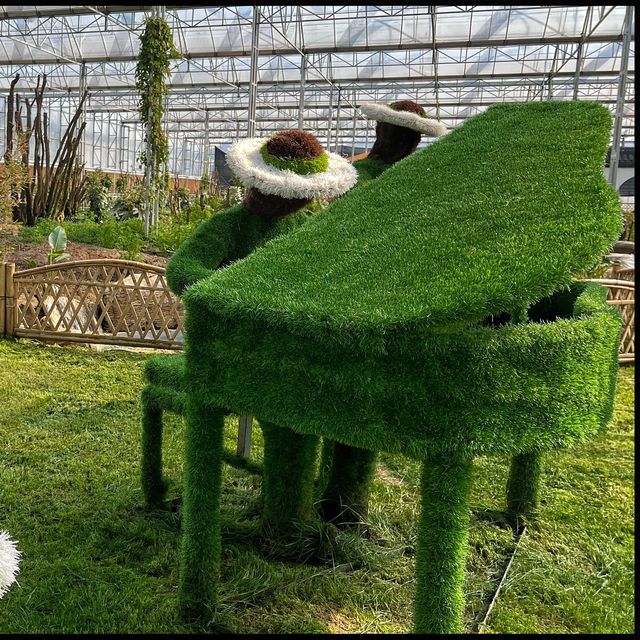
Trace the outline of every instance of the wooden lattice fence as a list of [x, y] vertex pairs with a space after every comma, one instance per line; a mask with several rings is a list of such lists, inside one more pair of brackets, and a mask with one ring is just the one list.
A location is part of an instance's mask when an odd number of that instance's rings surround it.
[[2, 332], [7, 335], [60, 342], [99, 343], [171, 349], [181, 349], [184, 312], [181, 302], [167, 287], [164, 268], [125, 260], [85, 260], [40, 267], [16, 272], [13, 264], [3, 264], [0, 276], [4, 291], [0, 289], [4, 308]]
[[635, 346], [635, 312], [634, 307], [635, 299], [635, 286], [632, 272], [630, 280], [602, 279], [593, 279], [592, 282], [598, 282], [608, 288], [608, 303], [618, 307], [623, 318], [623, 325], [619, 355], [619, 362], [634, 362]]
[[[184, 320], [184, 309], [179, 299], [168, 288], [163, 268], [136, 262], [120, 260], [88, 260], [63, 263], [15, 272], [15, 265], [3, 263], [0, 267], [0, 335], [23, 337], [60, 342], [85, 342], [173, 349], [182, 349], [182, 332]], [[619, 362], [634, 362], [635, 343], [634, 326], [634, 294], [633, 269], [630, 274], [622, 274], [630, 279], [606, 279], [596, 280], [607, 287], [609, 303], [619, 308], [624, 319]]]

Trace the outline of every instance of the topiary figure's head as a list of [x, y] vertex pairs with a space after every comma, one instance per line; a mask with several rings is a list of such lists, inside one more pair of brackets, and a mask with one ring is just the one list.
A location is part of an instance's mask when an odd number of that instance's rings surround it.
[[368, 103], [361, 105], [361, 110], [369, 117], [377, 120], [376, 133], [376, 140], [369, 154], [370, 158], [380, 160], [388, 164], [392, 164], [414, 152], [420, 142], [422, 133], [435, 137], [443, 135], [446, 131], [446, 127], [439, 122], [428, 118], [425, 110], [418, 103], [411, 100], [400, 100], [387, 105]]
[[321, 156], [326, 157], [324, 149], [315, 136], [310, 133], [301, 130], [287, 129], [276, 134], [267, 140], [264, 146], [269, 155], [276, 157], [282, 160], [299, 160], [308, 161], [316, 159]]
[[416, 102], [411, 100], [401, 100], [390, 103], [389, 107], [396, 111], [402, 111], [416, 114], [423, 118], [427, 118], [427, 114], [423, 107]]
[[233, 144], [227, 154], [227, 161], [232, 170], [249, 190], [242, 204], [253, 214], [271, 218], [278, 218], [301, 209], [315, 198], [327, 199], [337, 197], [352, 187], [357, 179], [356, 171], [347, 161], [337, 155], [326, 152], [315, 136], [305, 131], [289, 129], [277, 133], [269, 138], [252, 138]]

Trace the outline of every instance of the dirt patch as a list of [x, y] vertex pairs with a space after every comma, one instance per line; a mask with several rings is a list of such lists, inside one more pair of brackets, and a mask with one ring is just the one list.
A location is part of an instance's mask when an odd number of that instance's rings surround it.
[[[18, 235], [19, 229], [17, 224], [0, 224], [0, 261], [11, 262], [15, 263], [18, 271], [35, 267], [47, 265], [49, 246], [47, 242], [37, 243], [37, 244], [21, 242]], [[126, 259], [121, 251], [83, 243], [68, 242], [66, 253], [70, 254], [69, 260], [112, 259]], [[136, 257], [136, 261], [158, 266], [165, 267], [168, 260], [166, 256], [160, 256], [153, 254], [141, 253]]]
[[325, 624], [329, 632], [333, 634], [348, 634], [357, 633], [359, 628], [358, 622], [351, 617], [346, 615], [339, 610], [328, 610], [324, 607], [314, 607], [314, 614], [321, 622]]
[[387, 484], [394, 485], [402, 485], [402, 481], [394, 475], [382, 464], [378, 462], [377, 469], [377, 475], [380, 480]]

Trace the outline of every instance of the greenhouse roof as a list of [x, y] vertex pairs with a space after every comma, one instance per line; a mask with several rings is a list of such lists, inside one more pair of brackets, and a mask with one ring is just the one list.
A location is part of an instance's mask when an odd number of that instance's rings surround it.
[[[196, 168], [205, 143], [222, 146], [253, 131], [262, 136], [285, 126], [304, 126], [332, 148], [363, 149], [370, 145], [375, 123], [367, 120], [357, 107], [364, 101], [386, 102], [406, 98], [416, 100], [451, 129], [494, 103], [554, 99], [598, 100], [616, 113], [621, 104], [621, 138], [632, 141], [634, 130], [633, 79], [634, 50], [632, 17], [626, 29], [627, 6], [558, 5], [548, 6], [216, 6], [183, 5], [161, 7], [182, 57], [173, 63], [166, 123], [175, 149], [174, 166], [186, 154]], [[143, 139], [137, 111], [138, 94], [135, 88], [135, 65], [145, 18], [151, 15], [152, 6], [6, 6], [0, 6], [0, 93], [6, 93], [15, 74], [20, 73], [20, 92], [36, 86], [38, 75], [46, 72], [50, 110], [59, 109], [61, 122], [84, 88], [89, 90], [87, 135], [107, 150], [87, 163], [122, 166], [124, 153], [118, 147], [138, 147]], [[624, 31], [630, 31], [628, 63], [624, 66]], [[621, 101], [618, 95], [621, 72], [627, 70]], [[255, 112], [250, 108], [252, 91], [255, 95]]]

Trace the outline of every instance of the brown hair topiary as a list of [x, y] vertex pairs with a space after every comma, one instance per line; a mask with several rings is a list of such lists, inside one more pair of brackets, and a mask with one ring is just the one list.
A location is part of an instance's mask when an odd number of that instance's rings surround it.
[[404, 111], [414, 113], [422, 117], [426, 117], [427, 115], [425, 110], [416, 102], [409, 100], [402, 100], [391, 103], [389, 106], [396, 111]]
[[324, 149], [315, 136], [307, 132], [299, 130], [290, 129], [279, 132], [267, 141], [266, 146], [268, 153], [275, 157], [303, 160], [310, 160], [320, 156], [324, 153]]

